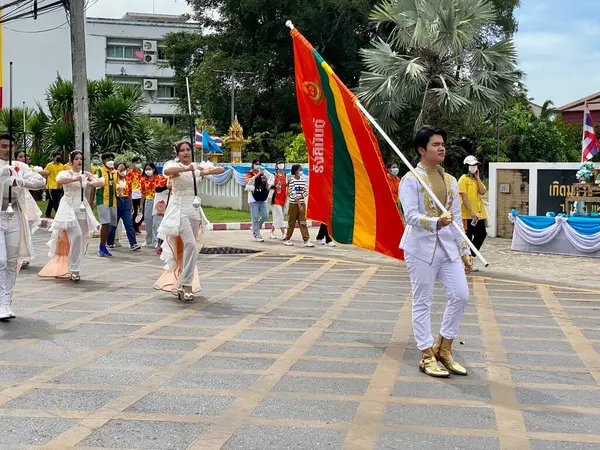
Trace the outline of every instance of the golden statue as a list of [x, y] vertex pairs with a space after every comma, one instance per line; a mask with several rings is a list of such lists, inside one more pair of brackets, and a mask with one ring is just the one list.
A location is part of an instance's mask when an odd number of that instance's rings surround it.
[[240, 124], [238, 120], [237, 115], [235, 115], [234, 121], [229, 129], [229, 135], [225, 138], [224, 142], [230, 146], [231, 162], [235, 164], [240, 164], [242, 161], [242, 146], [250, 142], [250, 139], [244, 139], [243, 134], [243, 129]]

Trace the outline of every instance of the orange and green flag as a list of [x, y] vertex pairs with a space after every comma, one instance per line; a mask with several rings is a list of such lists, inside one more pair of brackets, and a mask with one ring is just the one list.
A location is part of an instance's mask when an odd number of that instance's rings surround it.
[[309, 155], [309, 194], [307, 216], [328, 225], [330, 234], [335, 241], [379, 252], [398, 259], [403, 259], [403, 252], [398, 248], [404, 229], [402, 220], [387, 179], [387, 172], [374, 133], [362, 112], [357, 108], [355, 95], [346, 87], [312, 46], [295, 28], [291, 32], [294, 48], [296, 91], [301, 120]]

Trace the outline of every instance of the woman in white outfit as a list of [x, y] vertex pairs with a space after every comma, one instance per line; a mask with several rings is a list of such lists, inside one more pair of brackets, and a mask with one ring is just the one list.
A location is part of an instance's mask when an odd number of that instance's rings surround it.
[[166, 163], [162, 174], [171, 178], [172, 188], [168, 206], [158, 231], [158, 237], [163, 240], [161, 259], [166, 262], [166, 270], [155, 284], [155, 288], [176, 294], [181, 301], [193, 301], [195, 292], [200, 290], [197, 268], [198, 246], [206, 229], [208, 222], [200, 206], [194, 204], [195, 195], [193, 170], [197, 179], [204, 176], [223, 173], [224, 169], [220, 167], [215, 167], [209, 163], [192, 163], [192, 147], [189, 142], [184, 141], [177, 144], [176, 149], [178, 161], [173, 160]]
[[[43, 214], [32, 195], [31, 194], [28, 189], [23, 189], [23, 194], [25, 198], [25, 205], [26, 207], [24, 211], [25, 215], [29, 221], [30, 229], [32, 235], [38, 230], [42, 220]], [[45, 171], [40, 167], [30, 167], [26, 161], [27, 157], [26, 153], [22, 150], [15, 155], [15, 160], [27, 165], [33, 171], [45, 177], [50, 173]], [[21, 269], [24, 269], [28, 267], [30, 263], [30, 259], [24, 259], [21, 265]]]
[[83, 157], [81, 151], [75, 151], [70, 154], [72, 169], [59, 172], [57, 176], [57, 183], [63, 187], [64, 194], [61, 200], [51, 228], [52, 236], [48, 244], [50, 248], [49, 255], [52, 259], [48, 263], [39, 273], [40, 277], [68, 278], [76, 282], [80, 281], [80, 272], [89, 241], [99, 225], [87, 200], [87, 195], [82, 195], [82, 191], [88, 187], [101, 188], [105, 180], [82, 170]]

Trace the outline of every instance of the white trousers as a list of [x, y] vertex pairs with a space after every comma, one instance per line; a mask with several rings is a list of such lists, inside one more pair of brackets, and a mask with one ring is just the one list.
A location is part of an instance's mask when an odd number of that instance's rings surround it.
[[81, 219], [77, 221], [78, 225], [68, 229], [70, 247], [69, 251], [68, 262], [69, 271], [72, 273], [79, 273], [81, 270], [84, 257], [88, 244], [90, 232], [88, 223], [87, 219]]
[[0, 212], [0, 305], [7, 306], [11, 304], [13, 292], [17, 275], [17, 262], [19, 253], [21, 233], [19, 216], [16, 210], [13, 217], [10, 221], [5, 212]]
[[438, 246], [435, 252], [433, 263], [429, 264], [408, 253], [405, 254], [405, 261], [412, 287], [412, 313], [413, 331], [418, 350], [424, 350], [432, 347], [434, 343], [431, 327], [431, 309], [433, 300], [435, 281], [439, 281], [443, 288], [447, 297], [447, 304], [442, 321], [440, 335], [450, 340], [456, 338], [462, 317], [468, 301], [469, 291], [463, 264], [461, 258], [452, 262], [443, 248]]
[[[192, 220], [186, 217], [181, 219], [181, 227], [180, 236], [183, 242], [183, 259], [179, 284], [180, 288], [193, 285], [194, 272], [197, 265], [198, 253], [197, 240], [200, 227], [200, 221]], [[176, 237], [170, 237], [169, 239], [171, 247], [175, 253], [177, 248], [176, 243]]]

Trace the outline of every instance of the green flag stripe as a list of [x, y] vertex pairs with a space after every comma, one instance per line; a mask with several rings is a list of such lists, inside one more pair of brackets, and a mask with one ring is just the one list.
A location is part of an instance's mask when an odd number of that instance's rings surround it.
[[355, 190], [354, 167], [351, 159], [337, 114], [334, 96], [329, 83], [329, 77], [321, 64], [324, 60], [317, 52], [313, 51], [320, 77], [324, 95], [327, 103], [328, 118], [332, 128], [333, 144], [333, 184], [332, 189], [333, 193], [332, 212], [330, 231], [333, 238], [338, 242], [344, 244], [352, 244], [353, 240], [355, 212]]

